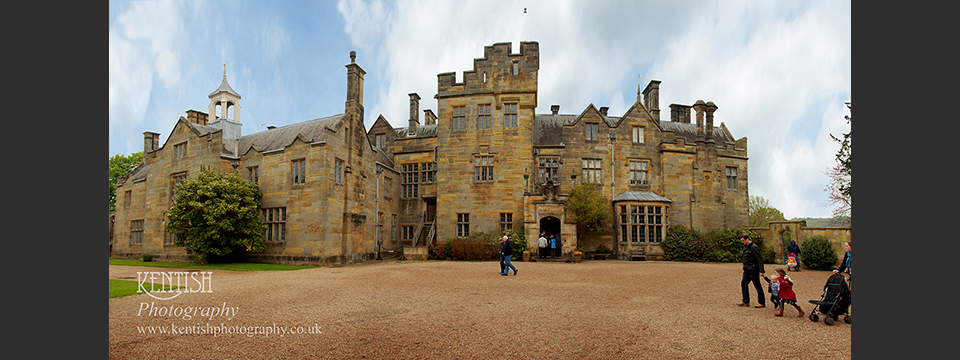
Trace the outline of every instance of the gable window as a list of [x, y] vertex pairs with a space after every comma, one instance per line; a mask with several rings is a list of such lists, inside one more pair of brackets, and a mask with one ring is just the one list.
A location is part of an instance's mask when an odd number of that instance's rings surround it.
[[630, 178], [629, 183], [632, 185], [649, 185], [648, 174], [648, 161], [633, 160], [629, 160], [629, 172]]
[[285, 241], [285, 233], [286, 211], [286, 207], [280, 207], [276, 208], [264, 208], [260, 210], [261, 221], [266, 225], [266, 229], [264, 231], [264, 240], [270, 242], [281, 242]]
[[344, 177], [344, 161], [340, 159], [335, 159], [335, 184], [338, 185], [343, 185]]
[[421, 179], [421, 183], [431, 183], [435, 182], [436, 174], [436, 170], [433, 162], [421, 163], [421, 173], [422, 177]]
[[174, 159], [181, 159], [186, 157], [187, 155], [187, 142], [185, 142], [178, 144], [174, 145]]
[[598, 134], [599, 124], [597, 123], [586, 123], [585, 126], [585, 139], [588, 140], [598, 140]]
[[601, 183], [601, 159], [583, 159], [583, 163], [582, 172], [583, 181], [589, 183]]
[[559, 158], [555, 157], [540, 157], [538, 160], [538, 174], [539, 182], [544, 183], [549, 180], [551, 180], [555, 183], [559, 181]]
[[494, 173], [494, 160], [493, 156], [482, 155], [484, 156], [477, 156], [474, 158], [475, 170], [475, 181], [492, 181]]
[[478, 106], [478, 116], [477, 129], [489, 129], [492, 127], [491, 122], [490, 108], [490, 104], [482, 104]]
[[468, 237], [470, 233], [469, 230], [469, 213], [457, 213], [457, 237]]
[[143, 234], [144, 220], [131, 220], [130, 243], [132, 245], [138, 245], [142, 244]]
[[503, 103], [504, 113], [504, 128], [517, 128], [518, 110], [518, 103]]
[[499, 220], [500, 228], [500, 233], [503, 234], [508, 231], [512, 230], [513, 221], [512, 217], [513, 213], [500, 213], [500, 222]]
[[402, 198], [413, 198], [418, 197], [418, 182], [419, 180], [418, 163], [414, 163], [410, 164], [401, 164], [402, 187], [403, 189]]
[[726, 167], [726, 189], [733, 190], [738, 190], [737, 175], [737, 167]]
[[518, 75], [519, 71], [519, 63], [516, 61], [514, 61], [512, 65], [513, 65], [513, 75]]
[[302, 159], [292, 161], [292, 165], [293, 179], [292, 177], [293, 184], [305, 184], [305, 161], [306, 160]]
[[452, 130], [466, 130], [465, 119], [465, 106], [453, 106], [452, 125]]
[[386, 134], [380, 133], [382, 134], [376, 134], [375, 137], [375, 147], [383, 149], [386, 145]]
[[252, 167], [247, 167], [247, 179], [252, 182], [254, 183], [258, 183], [259, 181], [259, 167], [257, 166], [250, 166]]
[[636, 144], [644, 143], [644, 128], [639, 126], [634, 126], [632, 129], [632, 142]]

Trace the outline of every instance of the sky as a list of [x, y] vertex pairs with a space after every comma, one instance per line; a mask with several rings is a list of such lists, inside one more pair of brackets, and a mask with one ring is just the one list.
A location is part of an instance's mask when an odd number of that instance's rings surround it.
[[240, 94], [242, 135], [266, 130], [267, 126], [281, 126], [342, 113], [346, 99], [346, 67], [350, 51], [357, 51], [356, 61], [366, 72], [364, 84], [365, 125], [369, 128], [381, 114], [395, 127], [407, 127], [410, 93], [420, 94], [420, 109], [437, 111], [437, 74], [455, 71], [458, 82], [482, 55], [484, 46], [509, 42], [518, 54], [520, 41], [538, 41], [540, 54], [538, 113], [549, 113], [551, 104], [561, 105], [560, 114], [579, 114], [591, 104], [608, 107], [612, 116], [623, 115], [650, 80], [660, 80], [661, 120], [670, 120], [669, 104], [693, 105], [698, 99], [716, 103], [715, 124], [724, 123], [735, 138], [748, 137], [748, 194], [763, 197], [789, 219], [799, 217], [830, 217], [831, 209], [824, 189], [829, 181], [825, 171], [834, 165], [839, 144], [830, 138], [850, 131], [846, 101], [851, 101], [851, 5], [849, 1], [698, 0], [694, 1], [630, 0], [577, 1], [571, 0], [390, 1], [366, 0], [308, 1], [109, 1], [109, 156], [143, 150], [143, 131], [158, 132], [163, 145], [177, 120], [190, 109], [208, 112], [209, 94], [219, 86], [225, 72], [230, 86]]

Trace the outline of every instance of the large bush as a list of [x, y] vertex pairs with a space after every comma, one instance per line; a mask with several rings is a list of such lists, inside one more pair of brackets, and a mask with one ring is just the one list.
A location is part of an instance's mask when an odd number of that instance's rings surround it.
[[260, 252], [265, 248], [264, 235], [266, 227], [260, 220], [259, 209], [261, 195], [258, 190], [258, 185], [231, 173], [202, 169], [195, 177], [187, 179], [176, 187], [176, 194], [168, 211], [166, 230], [176, 235], [175, 244], [184, 247], [188, 253], [196, 253], [201, 262], [223, 262], [242, 261], [245, 252]]
[[705, 261], [709, 260], [714, 249], [712, 245], [698, 232], [694, 229], [687, 228], [680, 225], [675, 225], [668, 228], [664, 239], [660, 244], [661, 248], [664, 252], [664, 260], [673, 261]]
[[445, 241], [430, 245], [428, 248], [428, 258], [434, 260], [495, 260], [499, 259], [499, 237], [491, 234], [481, 233], [477, 233], [465, 238], [452, 238]]
[[827, 238], [821, 235], [814, 235], [806, 240], [802, 241], [800, 245], [804, 265], [811, 269], [820, 270], [829, 270], [835, 265], [838, 259], [832, 245]]

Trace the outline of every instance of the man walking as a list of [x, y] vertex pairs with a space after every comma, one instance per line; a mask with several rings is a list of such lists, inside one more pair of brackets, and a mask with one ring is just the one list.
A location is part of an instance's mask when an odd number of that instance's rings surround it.
[[765, 300], [764, 295], [760, 281], [760, 278], [764, 277], [764, 270], [762, 256], [760, 252], [759, 246], [751, 241], [747, 234], [742, 234], [738, 237], [744, 245], [742, 257], [743, 269], [743, 273], [741, 283], [742, 297], [742, 301], [736, 305], [741, 306], [749, 306], [750, 298], [748, 284], [752, 282], [758, 294], [758, 300], [759, 304], [754, 307], [759, 308], [765, 308]]
[[509, 269], [513, 269], [514, 273], [514, 276], [516, 276], [518, 271], [512, 264], [511, 262], [513, 242], [509, 240], [508, 236], [503, 236], [500, 241], [501, 245], [500, 252], [501, 260], [504, 265], [500, 275], [505, 276], [509, 274]]

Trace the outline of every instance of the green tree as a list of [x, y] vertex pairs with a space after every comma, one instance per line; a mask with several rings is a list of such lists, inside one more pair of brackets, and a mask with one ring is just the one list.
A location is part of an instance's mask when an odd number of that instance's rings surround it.
[[177, 186], [173, 204], [167, 212], [167, 230], [176, 235], [176, 245], [185, 247], [189, 253], [199, 254], [199, 260], [208, 262], [235, 261], [245, 252], [261, 252], [265, 247], [263, 232], [267, 227], [261, 222], [258, 211], [261, 196], [257, 185], [232, 173], [216, 172], [202, 168], [197, 176], [187, 180]]
[[784, 221], [786, 220], [783, 214], [777, 209], [770, 206], [768, 200], [760, 196], [749, 196], [748, 203], [749, 223], [751, 227], [767, 227], [771, 221]]
[[126, 156], [118, 154], [110, 157], [109, 162], [109, 211], [112, 212], [115, 210], [116, 193], [116, 187], [118, 178], [126, 175], [137, 166], [141, 164], [143, 157], [142, 151], [139, 151]]
[[603, 231], [603, 222], [611, 215], [611, 211], [609, 203], [606, 198], [602, 195], [597, 185], [593, 183], [582, 183], [576, 186], [569, 192], [567, 201], [564, 204], [565, 211], [572, 212], [577, 223], [577, 238], [582, 238], [582, 235], [589, 231], [598, 233]]
[[[833, 212], [832, 224], [837, 225], [850, 225], [852, 213], [852, 130], [843, 134], [843, 139], [838, 138], [831, 134], [830, 135], [833, 140], [840, 143], [841, 147], [835, 157], [837, 164], [827, 170], [827, 174], [830, 178], [830, 183], [826, 186], [825, 190], [828, 194], [828, 198], [830, 202], [834, 207]], [[852, 116], [848, 114], [845, 118], [848, 124], [852, 124]], [[852, 106], [850, 100], [844, 103], [852, 113]]]

